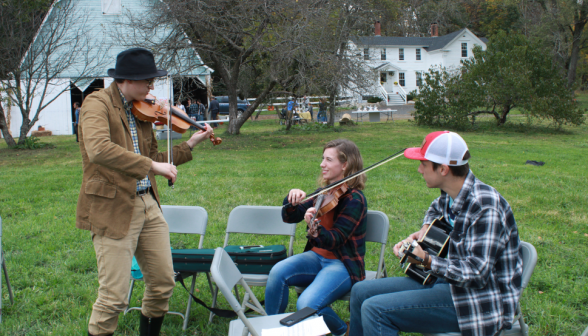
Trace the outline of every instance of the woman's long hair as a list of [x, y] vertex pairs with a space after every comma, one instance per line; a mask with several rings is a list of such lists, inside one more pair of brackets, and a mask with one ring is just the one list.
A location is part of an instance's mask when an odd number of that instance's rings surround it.
[[[351, 175], [363, 169], [363, 160], [359, 150], [355, 143], [346, 139], [338, 139], [328, 142], [323, 149], [323, 153], [328, 148], [335, 148], [338, 153], [338, 158], [341, 163], [347, 163], [344, 173], [344, 177]], [[367, 178], [364, 173], [346, 182], [349, 187], [360, 190], [364, 189]], [[334, 181], [326, 181], [321, 174], [318, 179], [319, 186], [323, 187], [329, 183], [336, 182]]]

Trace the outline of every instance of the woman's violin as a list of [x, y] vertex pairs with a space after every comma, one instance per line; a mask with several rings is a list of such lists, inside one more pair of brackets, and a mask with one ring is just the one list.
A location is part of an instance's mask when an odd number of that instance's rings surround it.
[[[158, 121], [167, 124], [169, 123], [170, 113], [169, 115], [170, 107], [159, 104], [154, 96], [149, 93], [144, 101], [133, 101], [132, 113], [140, 120], [150, 122]], [[171, 106], [171, 117], [172, 129], [174, 131], [183, 134], [192, 126], [204, 131], [207, 129], [205, 127], [197, 123], [181, 110]], [[210, 136], [211, 142], [215, 145], [221, 144], [222, 139], [214, 136], [214, 132]]]
[[349, 189], [347, 183], [342, 183], [336, 187], [331, 189], [326, 193], [321, 194], [315, 198], [314, 206], [317, 210], [314, 215], [310, 221], [309, 226], [308, 235], [314, 238], [318, 237], [318, 228], [320, 224], [320, 220], [316, 220], [317, 217], [320, 217], [333, 210], [338, 204], [339, 200]]

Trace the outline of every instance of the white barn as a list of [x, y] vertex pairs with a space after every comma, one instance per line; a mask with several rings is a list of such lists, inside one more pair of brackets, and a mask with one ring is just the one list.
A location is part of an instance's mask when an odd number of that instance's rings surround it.
[[406, 94], [414, 90], [418, 91], [419, 87], [422, 83], [423, 73], [428, 72], [431, 67], [444, 67], [448, 69], [461, 67], [461, 61], [473, 56], [472, 51], [475, 45], [480, 45], [484, 51], [486, 47], [486, 39], [480, 39], [467, 28], [442, 36], [437, 36], [437, 27], [434, 23], [431, 27], [431, 37], [395, 37], [379, 36], [379, 21], [375, 28], [376, 36], [358, 37], [349, 42], [352, 53], [363, 58], [367, 65], [376, 72], [373, 89], [360, 97], [355, 97], [359, 101], [364, 103], [368, 96], [377, 96], [387, 101], [389, 105], [406, 104]]
[[[30, 131], [36, 130], [38, 126], [42, 126], [54, 135], [73, 135], [74, 111], [72, 106], [74, 102], [82, 102], [84, 97], [92, 92], [108, 86], [114, 81], [107, 74], [107, 69], [115, 67], [116, 55], [129, 47], [122, 45], [111, 36], [133, 36], [133, 32], [118, 24], [128, 20], [127, 13], [135, 15], [148, 15], [148, 4], [157, 0], [55, 0], [44, 22], [40, 27], [36, 37], [30, 48], [34, 49], [42, 38], [43, 33], [52, 29], [50, 24], [53, 17], [59, 17], [61, 8], [65, 2], [70, 1], [76, 12], [89, 20], [83, 27], [73, 25], [62, 39], [66, 40], [70, 37], [83, 35], [100, 47], [91, 49], [87, 56], [67, 68], [51, 81], [44, 99], [45, 102], [56, 99], [40, 112], [39, 120]], [[205, 105], [208, 101], [207, 90], [213, 70], [205, 65], [195, 50], [188, 48], [178, 51], [175, 57], [177, 61], [174, 69], [166, 69], [173, 75], [181, 75], [183, 90], [193, 91], [191, 96], [201, 99]], [[14, 105], [9, 107], [11, 112], [10, 130], [13, 137], [19, 137], [22, 117], [18, 108]], [[168, 98], [170, 94], [170, 82], [167, 78], [157, 79], [152, 94], [159, 98]], [[166, 26], [158, 31], [148, 32], [153, 41], [161, 40], [169, 36], [171, 26]], [[97, 70], [91, 73], [87, 72], [88, 63], [96, 62], [101, 59], [103, 63]], [[31, 120], [35, 114], [39, 99], [37, 90], [30, 115]], [[51, 62], [59, 62], [61, 56], [57, 54], [51, 57]], [[173, 89], [176, 96], [180, 89], [177, 84]], [[155, 52], [156, 62], [161, 59]], [[101, 55], [90, 55], [94, 53]], [[23, 62], [27, 59], [26, 55]]]

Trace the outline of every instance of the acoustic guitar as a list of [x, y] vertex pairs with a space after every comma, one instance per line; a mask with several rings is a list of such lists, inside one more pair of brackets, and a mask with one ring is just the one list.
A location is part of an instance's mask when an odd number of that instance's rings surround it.
[[[435, 219], [429, 226], [423, 237], [418, 241], [403, 244], [399, 252], [402, 256], [400, 262], [405, 274], [416, 281], [424, 285], [430, 284], [437, 279], [435, 276], [427, 273], [423, 266], [407, 262], [409, 257], [422, 262], [422, 259], [413, 254], [414, 248], [419, 245], [420, 245], [423, 250], [429, 253], [429, 255], [444, 258], [447, 256], [449, 245], [449, 236], [453, 228], [450, 224], [447, 223], [443, 217]], [[403, 266], [407, 263], [409, 264], [405, 267]]]

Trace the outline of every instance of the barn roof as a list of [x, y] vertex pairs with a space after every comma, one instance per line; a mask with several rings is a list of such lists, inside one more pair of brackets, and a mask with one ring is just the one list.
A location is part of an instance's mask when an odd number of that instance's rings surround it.
[[[117, 42], [117, 36], [133, 36], [133, 30], [127, 26], [120, 24], [128, 19], [127, 14], [132, 12], [134, 16], [148, 15], [149, 4], [156, 0], [109, 0], [113, 3], [121, 3], [122, 10], [120, 14], [103, 14], [102, 1], [96, 0], [57, 0], [53, 5], [45, 21], [39, 30], [31, 48], [39, 47], [42, 43], [43, 35], [50, 33], [51, 22], [56, 20], [61, 13], [63, 2], [72, 1], [75, 7], [76, 17], [80, 18], [71, 25], [71, 29], [67, 30], [60, 40], [67, 41], [78, 36], [85, 36], [96, 45], [82, 58], [62, 71], [59, 77], [64, 78], [76, 78], [88, 71], [83, 70], [90, 64], [98, 64], [96, 59], [103, 59], [104, 66], [102, 66], [93, 73], [86, 75], [86, 79], [80, 81], [78, 86], [83, 86], [87, 82], [91, 83], [94, 78], [107, 77], [107, 69], [115, 67], [117, 54], [130, 47]], [[176, 68], [166, 68], [172, 75], [179, 74], [184, 76], [199, 77], [202, 81], [205, 75], [213, 71], [204, 64], [196, 51], [191, 48], [184, 48], [177, 51], [173, 56], [176, 61]], [[162, 41], [170, 35], [171, 25], [162, 25], [160, 29], [147, 33], [153, 42]], [[156, 62], [160, 63], [169, 60], [170, 55], [160, 56], [154, 51]], [[67, 51], [63, 50], [61, 54], [57, 54], [52, 57], [51, 62], [59, 62]], [[83, 24], [84, 18], [87, 18], [87, 23]]]

